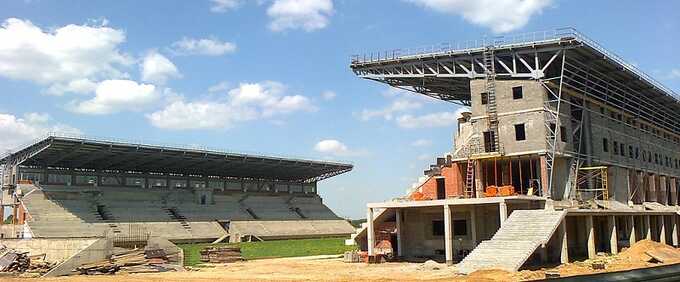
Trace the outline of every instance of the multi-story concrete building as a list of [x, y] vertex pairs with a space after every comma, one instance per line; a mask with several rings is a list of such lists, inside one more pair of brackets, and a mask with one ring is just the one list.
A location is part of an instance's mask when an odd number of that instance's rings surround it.
[[[351, 67], [357, 76], [465, 106], [470, 110], [460, 118], [452, 152], [427, 171], [420, 184], [413, 185], [420, 200], [369, 204], [369, 229], [374, 228], [374, 210], [380, 210], [376, 221], [396, 221], [398, 242], [395, 246], [402, 255], [443, 257], [448, 262], [464, 258], [462, 269], [471, 270], [493, 262], [484, 261], [484, 250], [515, 235], [517, 251], [528, 255], [517, 255], [517, 264], [508, 263], [505, 267], [517, 269], [533, 254], [543, 259], [568, 259], [568, 253], [593, 256], [597, 249], [616, 253], [621, 244], [629, 244], [644, 236], [678, 246], [677, 212], [680, 171], [680, 103], [678, 95], [587, 37], [569, 28], [552, 31], [433, 47], [429, 50], [415, 52], [400, 50], [353, 57]], [[539, 226], [528, 234], [512, 232], [527, 223]], [[521, 209], [542, 209], [542, 211], [520, 212], [509, 226], [502, 223]], [[519, 216], [537, 217], [528, 222]], [[439, 189], [422, 189], [432, 186], [435, 181]], [[363, 241], [363, 229], [358, 241]]]

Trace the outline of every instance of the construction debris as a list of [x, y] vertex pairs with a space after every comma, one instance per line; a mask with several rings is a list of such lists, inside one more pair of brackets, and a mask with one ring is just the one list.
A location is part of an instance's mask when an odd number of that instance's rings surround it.
[[230, 263], [244, 260], [241, 254], [241, 250], [239, 246], [232, 246], [228, 247], [208, 247], [200, 251], [201, 258], [200, 259], [201, 262], [218, 263]]
[[0, 245], [0, 272], [25, 273], [25, 272], [42, 274], [50, 270], [54, 265], [44, 261], [45, 255], [43, 254], [30, 257], [28, 252], [19, 252], [15, 250], [8, 249]]
[[74, 270], [84, 275], [113, 274], [120, 272], [125, 273], [150, 273], [172, 271], [177, 271], [181, 268], [167, 263], [172, 260], [163, 249], [152, 249], [148, 250], [138, 249], [131, 249], [113, 255], [107, 260], [82, 265]]

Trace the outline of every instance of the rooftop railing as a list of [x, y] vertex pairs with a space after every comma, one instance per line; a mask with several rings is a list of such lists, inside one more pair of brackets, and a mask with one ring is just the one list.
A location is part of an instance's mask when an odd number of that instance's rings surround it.
[[388, 50], [375, 52], [369, 52], [362, 55], [351, 55], [351, 64], [360, 64], [405, 59], [424, 57], [435, 55], [465, 51], [473, 51], [477, 49], [483, 49], [489, 46], [493, 46], [496, 48], [505, 48], [519, 45], [523, 45], [554, 41], [558, 41], [567, 38], [579, 41], [587, 45], [601, 53], [605, 57], [619, 64], [632, 73], [640, 77], [677, 100], [680, 99], [680, 95], [668, 88], [658, 81], [639, 69], [635, 66], [627, 62], [620, 56], [615, 53], [608, 50], [594, 40], [573, 28], [568, 27], [549, 30], [482, 38], [482, 39], [440, 44], [413, 48]]

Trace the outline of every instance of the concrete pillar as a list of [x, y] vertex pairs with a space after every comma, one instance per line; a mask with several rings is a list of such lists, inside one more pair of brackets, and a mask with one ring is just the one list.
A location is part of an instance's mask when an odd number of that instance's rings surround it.
[[611, 254], [615, 254], [614, 255], [618, 253], [618, 243], [617, 230], [616, 217], [614, 216], [608, 216], [607, 221], [608, 229], [610, 237], [610, 248]]
[[671, 234], [672, 240], [672, 245], [677, 248], [679, 244], [678, 231], [677, 217], [676, 215], [672, 215], [671, 217], [672, 225], [672, 236]]
[[541, 195], [542, 195], [549, 198], [552, 196], [548, 194], [549, 188], [549, 177], [547, 169], [547, 163], [546, 156], [544, 155], [540, 157], [540, 170], [541, 184], [542, 188]]
[[499, 203], [499, 211], [501, 227], [503, 224], [508, 216], [507, 207], [507, 203], [506, 205], [505, 201], [503, 201]]
[[670, 186], [670, 192], [669, 190], [671, 200], [670, 205], [677, 206], [678, 204], [678, 198], [677, 183], [677, 179], [675, 178], [669, 178]]
[[403, 241], [402, 235], [403, 237], [402, 222], [402, 210], [400, 209], [396, 209], [395, 214], [396, 214], [396, 218], [397, 244], [397, 256], [401, 257], [403, 254], [402, 239]]
[[372, 208], [368, 208], [367, 213], [367, 247], [368, 255], [370, 256], [374, 255], [375, 238], [375, 233], [373, 219], [373, 210]]
[[643, 216], [644, 220], [644, 226], [645, 230], [644, 235], [645, 233], [645, 239], [650, 240], [651, 240], [652, 236], [651, 235], [651, 226], [650, 217], [649, 215], [645, 215]]
[[445, 249], [446, 265], [453, 265], [453, 235], [451, 214], [451, 210], [449, 205], [444, 205], [444, 231]]
[[650, 174], [648, 178], [649, 191], [647, 199], [652, 202], [656, 202], [658, 197], [657, 196], [656, 177], [656, 175], [654, 174]]
[[657, 217], [658, 219], [659, 228], [658, 226], [659, 232], [659, 242], [665, 244], [667, 244], [666, 236], [664, 215], [660, 215]]
[[636, 242], [636, 232], [634, 216], [629, 216], [627, 217], [629, 229], [629, 245], [633, 246], [632, 245]]
[[644, 183], [645, 183], [644, 180], [645, 174], [643, 171], [639, 171], [637, 172], [637, 176], [638, 188], [637, 193], [639, 193], [639, 196], [640, 202], [645, 202], [646, 200], [646, 189]]
[[569, 262], [568, 247], [568, 239], [567, 234], [566, 217], [561, 223], [558, 228], [558, 234], [560, 242], [560, 261], [563, 265]]
[[585, 217], [586, 224], [585, 229], [586, 227], [587, 237], [587, 248], [588, 258], [593, 258], [596, 256], [595, 237], [594, 231], [593, 216], [589, 215]]
[[477, 245], [478, 240], [477, 235], [477, 224], [476, 222], [477, 218], [476, 214], [476, 210], [474, 206], [472, 206], [471, 209], [471, 237], [473, 244], [474, 247], [478, 246]]
[[667, 177], [662, 175], [663, 176], [659, 176], [659, 183], [658, 192], [659, 190], [658, 202], [662, 204], [668, 204], [667, 185], [667, 180], [666, 182]]
[[478, 198], [483, 198], [484, 196], [484, 186], [482, 178], [483, 177], [482, 170], [483, 161], [481, 160], [477, 160], [474, 164], [475, 193], [475, 197]]

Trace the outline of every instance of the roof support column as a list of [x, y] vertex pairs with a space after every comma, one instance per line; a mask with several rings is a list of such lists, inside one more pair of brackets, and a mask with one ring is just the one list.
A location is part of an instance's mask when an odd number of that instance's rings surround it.
[[395, 211], [396, 217], [397, 247], [397, 256], [399, 257], [403, 256], [403, 249], [402, 245], [403, 237], [403, 233], [402, 216], [403, 210], [399, 208], [398, 207]]
[[445, 249], [446, 265], [453, 265], [453, 239], [451, 209], [449, 205], [445, 204], [444, 207], [444, 231]]
[[657, 196], [657, 192], [656, 183], [657, 178], [655, 174], [649, 174], [648, 179], [650, 180], [648, 181], [649, 187], [649, 193], [648, 197], [649, 201], [654, 202], [656, 202], [658, 197]]
[[367, 211], [367, 247], [368, 255], [370, 256], [374, 255], [375, 238], [373, 216], [373, 208], [368, 208]]
[[607, 222], [610, 239], [610, 251], [612, 255], [618, 254], [618, 242], [617, 231], [616, 216], [611, 215], [607, 217]]
[[677, 178], [673, 177], [669, 179], [670, 183], [670, 194], [671, 202], [668, 204], [676, 206], [678, 205], [678, 197], [677, 182]]
[[668, 204], [667, 185], [667, 177], [662, 175], [660, 176], [659, 177], [659, 187], [658, 189], [659, 193], [658, 202], [662, 204]]
[[637, 174], [638, 190], [639, 196], [638, 196], [640, 200], [639, 202], [641, 203], [646, 201], [646, 188], [644, 184], [646, 182], [644, 181], [645, 173], [642, 171], [638, 171]]
[[595, 236], [594, 231], [593, 216], [589, 215], [585, 217], [586, 224], [585, 225], [587, 237], [587, 248], [588, 258], [591, 259], [596, 257]]

